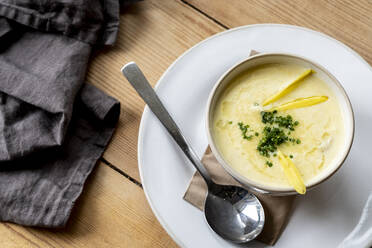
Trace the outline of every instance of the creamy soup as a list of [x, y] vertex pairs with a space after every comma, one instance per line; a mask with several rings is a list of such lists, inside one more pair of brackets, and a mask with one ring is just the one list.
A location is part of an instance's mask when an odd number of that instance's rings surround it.
[[[312, 178], [320, 173], [336, 158], [338, 151], [342, 149], [344, 134], [344, 128], [340, 105], [331, 88], [317, 76], [315, 72], [301, 80], [292, 91], [266, 106], [262, 106], [264, 101], [285, 87], [287, 84], [295, 79], [308, 68], [293, 64], [265, 64], [246, 71], [231, 81], [229, 85], [218, 100], [213, 118], [213, 127], [212, 134], [216, 145], [226, 162], [240, 174], [260, 185], [275, 187], [285, 187], [290, 186], [278, 159], [277, 150], [269, 151], [266, 155], [259, 152], [257, 148], [265, 135], [264, 126], [277, 127], [284, 132], [289, 139], [276, 147], [291, 159], [298, 169], [306, 186]], [[286, 118], [291, 115], [292, 125], [292, 130], [286, 128], [280, 128], [277, 124], [263, 123], [262, 116], [262, 111], [273, 111], [274, 107], [301, 98], [312, 97], [315, 96], [327, 96], [328, 100], [315, 105], [287, 110], [276, 111], [275, 117]]]

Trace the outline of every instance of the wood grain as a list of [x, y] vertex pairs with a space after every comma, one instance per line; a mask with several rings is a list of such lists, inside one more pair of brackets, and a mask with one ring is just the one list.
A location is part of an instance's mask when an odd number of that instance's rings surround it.
[[26, 228], [15, 224], [5, 223], [0, 224], [0, 247], [75, 247], [79, 248], [88, 247], [171, 247], [177, 246], [162, 228], [151, 211], [146, 200], [142, 189], [104, 164], [99, 164], [88, 180], [81, 197], [78, 201], [70, 219], [65, 229], [61, 230], [50, 230], [39, 228]]
[[155, 84], [161, 75], [174, 60], [186, 50], [198, 42], [223, 29], [202, 15], [180, 1], [170, 0], [165, 1], [147, 0], [133, 5], [122, 13], [119, 33], [116, 45], [96, 54], [92, 60], [87, 76], [87, 80], [111, 95], [120, 100], [122, 106], [120, 119], [117, 130], [104, 155], [105, 159], [119, 168], [135, 179], [139, 180], [137, 160], [137, 146], [138, 128], [144, 105], [142, 101], [121, 74], [120, 69], [126, 62], [136, 61], [152, 84]]
[[208, 15], [230, 28], [248, 24], [263, 23], [281, 23], [302, 26], [323, 32], [341, 41], [352, 48], [365, 58], [372, 65], [372, 0], [352, 0], [348, 1], [340, 0], [232, 0], [228, 1], [222, 0], [185, 0], [189, 3]]

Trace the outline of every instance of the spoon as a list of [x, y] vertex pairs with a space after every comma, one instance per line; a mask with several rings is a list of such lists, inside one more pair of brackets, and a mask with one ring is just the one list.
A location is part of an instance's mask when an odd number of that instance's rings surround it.
[[210, 227], [219, 235], [223, 238], [232, 242], [239, 243], [244, 243], [250, 241], [260, 234], [263, 228], [265, 219], [263, 208], [258, 198], [241, 187], [220, 185], [213, 182], [210, 175], [199, 158], [190, 146], [174, 121], [139, 68], [133, 61], [124, 66], [121, 70], [123, 74], [164, 126], [169, 133], [206, 182], [208, 189], [208, 194], [205, 202], [204, 209], [205, 217]]

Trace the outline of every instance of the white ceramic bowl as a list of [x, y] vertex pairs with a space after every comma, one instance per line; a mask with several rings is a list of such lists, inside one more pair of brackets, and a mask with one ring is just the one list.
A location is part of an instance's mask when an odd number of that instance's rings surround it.
[[264, 53], [249, 57], [249, 58], [237, 64], [227, 71], [217, 82], [210, 94], [207, 105], [207, 110], [206, 123], [208, 140], [212, 151], [216, 158], [227, 172], [245, 187], [256, 192], [277, 195], [285, 195], [296, 194], [296, 191], [290, 187], [284, 188], [278, 188], [271, 186], [259, 185], [253, 181], [246, 177], [241, 175], [226, 162], [215, 144], [212, 132], [214, 109], [219, 98], [234, 77], [250, 68], [260, 65], [270, 63], [294, 63], [302, 66], [306, 68], [311, 68], [317, 72], [317, 76], [321, 78], [333, 91], [338, 99], [341, 107], [345, 129], [344, 143], [336, 158], [331, 164], [327, 165], [323, 171], [307, 183], [307, 190], [311, 189], [323, 182], [333, 175], [341, 166], [345, 160], [350, 150], [353, 141], [354, 133], [354, 117], [352, 107], [349, 99], [345, 91], [337, 79], [324, 68], [318, 64], [296, 55], [275, 53]]

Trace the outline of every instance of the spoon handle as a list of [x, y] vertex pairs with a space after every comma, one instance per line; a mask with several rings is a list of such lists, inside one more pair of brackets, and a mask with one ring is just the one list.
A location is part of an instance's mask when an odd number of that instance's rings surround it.
[[140, 69], [135, 62], [130, 62], [124, 66], [121, 70], [123, 74], [134, 88], [137, 92], [147, 104], [151, 110], [157, 117], [182, 150], [198, 171], [202, 176], [206, 182], [208, 186], [213, 183], [210, 176], [208, 172], [205, 168], [200, 159], [196, 154], [188, 143], [178, 127], [164, 106], [151, 86]]

